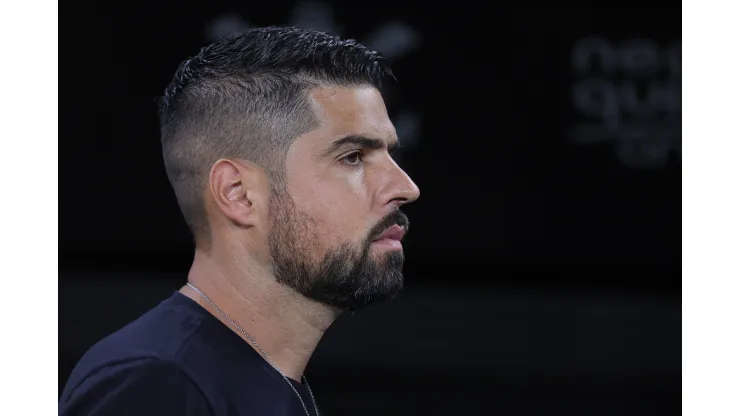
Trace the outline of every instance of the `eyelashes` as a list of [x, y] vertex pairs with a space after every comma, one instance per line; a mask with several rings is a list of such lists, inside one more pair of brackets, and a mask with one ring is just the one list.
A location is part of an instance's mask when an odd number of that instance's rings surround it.
[[[356, 150], [344, 156], [340, 159], [340, 163], [346, 166], [351, 167], [358, 167], [362, 165], [365, 161], [365, 155], [364, 151], [360, 150]], [[395, 160], [398, 153], [399, 146], [394, 149], [390, 153], [391, 158]]]
[[340, 159], [340, 163], [347, 166], [353, 167], [360, 166], [364, 161], [364, 155], [362, 151], [355, 151]]

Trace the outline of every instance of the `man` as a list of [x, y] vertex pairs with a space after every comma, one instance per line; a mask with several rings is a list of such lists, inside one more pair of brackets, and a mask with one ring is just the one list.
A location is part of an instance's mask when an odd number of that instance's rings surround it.
[[401, 240], [410, 223], [398, 208], [417, 199], [420, 191], [389, 155], [399, 145], [379, 90], [380, 80], [391, 74], [379, 55], [358, 43], [305, 29], [271, 27], [254, 29], [207, 46], [197, 56], [182, 63], [161, 100], [161, 133], [166, 170], [185, 218], [195, 238], [196, 249], [187, 284], [167, 300], [90, 349], [76, 366], [60, 399], [60, 415], [318, 415], [317, 403], [302, 372], [323, 333], [341, 313], [391, 298], [401, 290], [403, 257]]

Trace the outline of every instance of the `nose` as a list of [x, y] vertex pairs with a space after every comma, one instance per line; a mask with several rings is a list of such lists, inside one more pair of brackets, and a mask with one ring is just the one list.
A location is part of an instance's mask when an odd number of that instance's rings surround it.
[[386, 188], [385, 194], [383, 198], [384, 202], [397, 205], [399, 206], [416, 201], [420, 195], [420, 190], [413, 180], [409, 177], [407, 173], [401, 169], [395, 162], [392, 171], [392, 179]]

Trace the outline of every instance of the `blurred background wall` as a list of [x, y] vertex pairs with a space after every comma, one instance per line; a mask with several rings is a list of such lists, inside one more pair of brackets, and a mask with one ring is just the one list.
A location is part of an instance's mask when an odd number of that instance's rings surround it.
[[624, 8], [494, 7], [481, 3], [423, 3], [415, 6], [384, 0], [365, 3], [331, 1], [209, 2], [194, 4], [162, 0], [156, 4], [131, 1], [92, 16], [73, 16], [72, 59], [76, 85], [60, 109], [60, 177], [59, 392], [76, 362], [90, 345], [138, 316], [183, 285], [192, 254], [190, 238], [165, 175], [160, 152], [155, 103], [181, 60], [222, 35], [254, 26], [294, 24], [355, 38], [387, 56], [399, 81], [383, 91], [404, 148], [399, 161], [423, 191], [421, 199], [406, 209], [413, 229], [407, 238], [407, 291], [396, 301], [341, 318], [328, 332], [306, 371], [325, 415], [367, 414], [636, 415], [680, 414], [681, 341], [680, 245], [681, 127], [681, 7]]

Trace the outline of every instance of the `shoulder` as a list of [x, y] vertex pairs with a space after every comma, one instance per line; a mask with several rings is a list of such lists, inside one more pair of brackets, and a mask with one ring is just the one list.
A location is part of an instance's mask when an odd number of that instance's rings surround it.
[[211, 414], [210, 406], [206, 398], [198, 387], [176, 363], [158, 358], [136, 358], [106, 365], [89, 374], [78, 386], [70, 386], [70, 390], [64, 394], [59, 404], [59, 415], [101, 415], [116, 414], [149, 415], [174, 414], [190, 415]]
[[146, 404], [154, 413], [144, 410], [133, 409], [130, 414], [189, 414], [189, 412], [167, 411], [158, 412], [160, 406], [187, 406], [189, 398], [204, 402], [203, 395], [188, 374], [181, 358], [188, 353], [193, 339], [200, 331], [203, 314], [178, 297], [174, 296], [149, 311], [136, 320], [97, 343], [86, 352], [70, 374], [59, 402], [60, 414], [108, 414], [104, 412], [79, 412], [75, 409], [95, 409], [99, 406], [111, 407]]
[[173, 296], [148, 311], [133, 321], [97, 342], [85, 352], [75, 368], [74, 373], [84, 377], [102, 367], [118, 362], [130, 362], [143, 358], [160, 358], [164, 361], [177, 361], [177, 357], [188, 349], [191, 341], [200, 331], [204, 313], [188, 306], [182, 296]]

